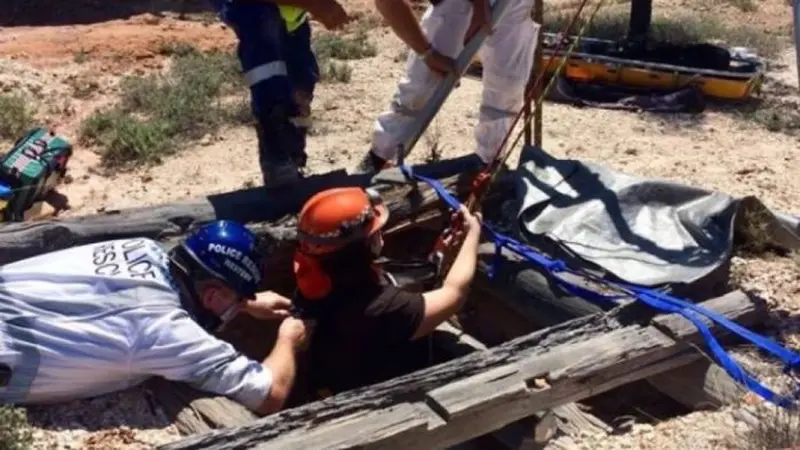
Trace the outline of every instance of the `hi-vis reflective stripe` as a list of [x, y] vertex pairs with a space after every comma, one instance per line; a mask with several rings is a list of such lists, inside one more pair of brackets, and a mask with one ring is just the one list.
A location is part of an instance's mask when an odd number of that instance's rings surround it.
[[307, 20], [307, 12], [301, 8], [295, 6], [285, 5], [279, 5], [279, 9], [281, 16], [284, 21], [289, 32], [293, 32]]
[[290, 117], [289, 122], [296, 127], [301, 128], [310, 128], [312, 124], [311, 118], [306, 116], [297, 116], [295, 117]]
[[248, 71], [244, 74], [244, 78], [250, 87], [260, 82], [271, 78], [275, 76], [284, 76], [288, 75], [287, 68], [283, 61], [275, 61], [257, 66]]

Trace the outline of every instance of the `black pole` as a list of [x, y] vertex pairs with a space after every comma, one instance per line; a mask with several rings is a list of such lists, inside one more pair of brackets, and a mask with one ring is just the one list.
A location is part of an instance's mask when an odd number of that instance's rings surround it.
[[652, 18], [652, 0], [631, 0], [631, 4], [629, 24], [627, 40], [632, 44], [637, 45], [643, 45], [647, 42]]
[[800, 0], [794, 0], [793, 5], [793, 17], [795, 45], [796, 61], [798, 72], [798, 82], [800, 85]]

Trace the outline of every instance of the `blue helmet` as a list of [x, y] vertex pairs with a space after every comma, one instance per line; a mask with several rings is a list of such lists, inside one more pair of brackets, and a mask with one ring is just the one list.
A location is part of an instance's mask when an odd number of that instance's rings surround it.
[[262, 278], [262, 260], [257, 250], [257, 237], [245, 227], [237, 222], [225, 220], [219, 220], [207, 224], [198, 229], [183, 242], [182, 246], [195, 261], [212, 276], [222, 281], [243, 297], [254, 297]]

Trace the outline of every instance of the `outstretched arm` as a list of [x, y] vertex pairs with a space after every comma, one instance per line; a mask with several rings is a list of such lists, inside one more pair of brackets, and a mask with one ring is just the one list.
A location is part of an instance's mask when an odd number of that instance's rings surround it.
[[252, 360], [236, 351], [231, 345], [209, 334], [183, 312], [177, 311], [169, 315], [157, 319], [143, 326], [130, 362], [131, 371], [138, 374], [160, 376], [170, 380], [185, 382], [201, 390], [219, 395], [228, 396], [258, 414], [270, 414], [281, 409], [292, 388], [295, 376], [295, 351], [299, 341], [305, 340], [305, 328], [290, 318], [283, 321], [276, 344], [270, 354], [263, 362]]
[[467, 297], [469, 287], [475, 274], [477, 263], [477, 254], [480, 236], [480, 218], [470, 213], [463, 205], [459, 213], [462, 217], [466, 235], [456, 257], [449, 271], [440, 288], [423, 294], [424, 302], [424, 316], [412, 338], [417, 339], [428, 335], [439, 325], [459, 310]]
[[337, 29], [350, 21], [350, 18], [342, 6], [335, 0], [257, 0], [266, 3], [272, 3], [285, 6], [293, 6], [304, 10], [311, 14], [314, 18], [323, 24], [328, 29]]
[[304, 345], [308, 338], [307, 334], [306, 323], [290, 316], [281, 323], [276, 342], [271, 352], [262, 364], [271, 371], [273, 379], [270, 391], [256, 411], [262, 414], [269, 414], [281, 410], [290, 394], [296, 377], [297, 353], [298, 349]]

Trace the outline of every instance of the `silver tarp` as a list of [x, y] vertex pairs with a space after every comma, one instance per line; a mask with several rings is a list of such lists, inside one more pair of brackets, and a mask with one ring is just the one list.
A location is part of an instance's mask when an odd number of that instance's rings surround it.
[[721, 269], [726, 270], [736, 242], [741, 238], [742, 230], [759, 230], [765, 245], [785, 250], [800, 250], [800, 219], [792, 215], [770, 212], [756, 197], [738, 199], [726, 194], [666, 181], [632, 176], [598, 164], [557, 159], [539, 150], [529, 148], [524, 151], [517, 172], [517, 197], [520, 201], [517, 225], [520, 237], [534, 247], [566, 260], [570, 266], [578, 265], [604, 271], [612, 279], [648, 286], [681, 284], [690, 285]]

